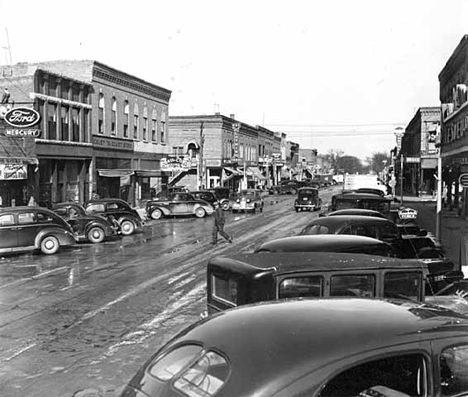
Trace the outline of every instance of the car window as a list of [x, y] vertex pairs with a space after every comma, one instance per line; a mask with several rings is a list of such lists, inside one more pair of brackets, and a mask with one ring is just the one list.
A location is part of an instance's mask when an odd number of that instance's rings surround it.
[[440, 356], [440, 378], [442, 395], [445, 396], [466, 395], [468, 392], [468, 346], [464, 345], [465, 346], [456, 346], [443, 350]]
[[108, 203], [106, 207], [107, 207], [107, 210], [111, 210], [118, 209], [118, 207], [119, 207], [117, 203]]
[[358, 224], [354, 225], [351, 225], [343, 229], [342, 233], [340, 234], [347, 234], [363, 236], [371, 237], [375, 238], [376, 236], [375, 232], [372, 228], [371, 225], [367, 225]]
[[310, 235], [327, 234], [329, 233], [329, 229], [327, 226], [314, 224], [313, 225], [309, 225], [304, 228], [301, 233], [301, 235]]
[[366, 274], [350, 275], [336, 275], [331, 277], [330, 282], [330, 296], [345, 296], [362, 297], [366, 298], [375, 296], [375, 277], [371, 274]]
[[219, 299], [229, 302], [229, 303], [237, 305], [238, 289], [237, 280], [231, 278], [225, 277], [221, 277], [217, 275], [212, 275], [211, 282], [212, 296]]
[[421, 273], [415, 272], [387, 272], [384, 276], [384, 297], [390, 298], [411, 299], [420, 301], [422, 296], [423, 286], [422, 276]]
[[1, 226], [5, 226], [14, 225], [14, 218], [13, 214], [7, 214], [3, 215], [0, 215], [0, 224]]
[[100, 204], [100, 203], [98, 204], [91, 204], [87, 207], [87, 211], [90, 213], [101, 212], [105, 212], [104, 204]]
[[281, 281], [279, 287], [278, 295], [279, 299], [301, 297], [319, 297], [323, 296], [323, 283], [324, 285], [323, 277], [319, 276], [309, 276], [305, 277], [295, 277], [287, 278]]
[[63, 217], [66, 217], [67, 215], [67, 208], [63, 208], [65, 207], [61, 208], [58, 208], [54, 210], [57, 214]]
[[[385, 395], [389, 396], [394, 395], [405, 395], [415, 397], [425, 396], [427, 389], [427, 379], [426, 363], [422, 354], [409, 354], [382, 358], [361, 364], [355, 366], [346, 370], [333, 378], [324, 386], [319, 395], [321, 397], [352, 396], [372, 396]], [[389, 392], [380, 394], [368, 389], [381, 390], [386, 390]], [[391, 389], [400, 393], [390, 393]]]
[[34, 213], [22, 213], [18, 214], [18, 224], [28, 224], [33, 223], [35, 222], [35, 218]]

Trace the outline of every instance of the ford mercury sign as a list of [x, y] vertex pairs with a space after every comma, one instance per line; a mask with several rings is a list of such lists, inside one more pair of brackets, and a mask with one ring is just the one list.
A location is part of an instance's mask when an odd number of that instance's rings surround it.
[[23, 128], [30, 127], [38, 123], [39, 123], [41, 117], [39, 113], [35, 109], [31, 108], [23, 107], [18, 107], [10, 110], [5, 113], [4, 119], [7, 123], [13, 127], [19, 128]]

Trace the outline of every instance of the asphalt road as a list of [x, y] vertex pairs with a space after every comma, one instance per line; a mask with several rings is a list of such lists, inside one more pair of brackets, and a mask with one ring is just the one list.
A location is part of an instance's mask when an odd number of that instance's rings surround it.
[[[32, 254], [2, 257], [0, 263], [0, 396], [5, 397], [74, 397], [117, 396], [126, 383], [151, 354], [182, 329], [198, 320], [200, 314], [205, 308], [205, 265], [211, 256], [251, 251], [264, 241], [297, 234], [308, 221], [316, 217], [317, 213], [296, 213], [293, 208], [294, 195], [281, 196], [266, 196], [264, 213], [248, 214], [226, 214], [226, 231], [234, 236], [233, 244], [222, 241], [216, 246], [210, 245], [213, 218], [166, 219], [148, 222], [144, 232], [97, 245], [80, 244], [51, 256]], [[324, 207], [339, 187], [321, 190]]]

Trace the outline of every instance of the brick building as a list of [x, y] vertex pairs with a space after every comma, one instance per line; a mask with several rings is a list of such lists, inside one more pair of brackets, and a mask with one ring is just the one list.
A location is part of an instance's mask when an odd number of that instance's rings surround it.
[[[10, 92], [8, 103], [2, 105], [16, 110], [34, 108], [41, 117], [34, 130], [12, 128], [2, 119], [0, 123], [0, 128], [3, 132], [0, 143], [1, 150], [9, 156], [3, 155], [3, 162], [28, 164], [23, 175], [27, 178], [18, 180], [1, 181], [2, 205], [27, 205], [31, 196], [37, 201], [49, 205], [54, 202], [73, 200], [83, 202], [88, 197], [89, 191], [90, 170], [92, 163], [92, 148], [90, 128], [90, 118], [92, 85], [87, 83], [41, 69], [36, 65], [22, 64], [0, 68], [0, 84]], [[34, 131], [34, 136], [24, 134]], [[11, 149], [16, 140], [15, 150]], [[24, 147], [23, 153], [17, 150]]]
[[[443, 169], [443, 179], [447, 186], [447, 201], [451, 206], [453, 202], [456, 207], [459, 205], [460, 191], [458, 181], [460, 174], [468, 172], [468, 98], [467, 94], [468, 76], [468, 35], [464, 35], [452, 54], [439, 74], [439, 95], [441, 103], [441, 153]], [[466, 214], [467, 210], [466, 204], [468, 199], [466, 189], [465, 189], [463, 202], [465, 203], [464, 213]]]
[[276, 167], [280, 167], [281, 162], [272, 160], [274, 156], [281, 160], [281, 148], [282, 136], [260, 126], [253, 126], [237, 121], [234, 115], [226, 116], [220, 114], [199, 116], [170, 116], [169, 123], [172, 151], [163, 168], [173, 173], [169, 183], [187, 186], [192, 189], [206, 187], [224, 186], [236, 190], [242, 187], [269, 186], [273, 181]]
[[434, 175], [436, 174], [437, 162], [436, 136], [440, 128], [440, 107], [421, 107], [417, 111], [413, 118], [406, 127], [401, 143], [401, 154], [404, 158], [403, 170], [404, 190], [414, 195], [425, 194], [431, 194], [436, 188], [436, 181]]

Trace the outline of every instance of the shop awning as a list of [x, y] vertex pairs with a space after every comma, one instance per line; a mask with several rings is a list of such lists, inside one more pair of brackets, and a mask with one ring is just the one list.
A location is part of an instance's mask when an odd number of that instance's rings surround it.
[[132, 175], [136, 172], [135, 171], [127, 169], [98, 169], [98, 174], [102, 177], [127, 177]]
[[252, 177], [258, 180], [264, 180], [268, 179], [268, 178], [264, 176], [258, 167], [247, 167], [247, 175]]
[[241, 176], [243, 175], [242, 172], [239, 171], [235, 169], [228, 167], [223, 167], [223, 181], [227, 181], [237, 176]]
[[235, 175], [239, 175], [243, 173], [237, 170], [229, 167], [223, 167], [226, 172], [227, 170], [227, 172]]
[[135, 172], [137, 176], [146, 177], [160, 177], [164, 175], [164, 171], [158, 170], [135, 170]]
[[314, 173], [313, 170], [312, 170], [308, 168], [304, 168], [304, 172], [305, 171], [312, 177], [314, 177]]

